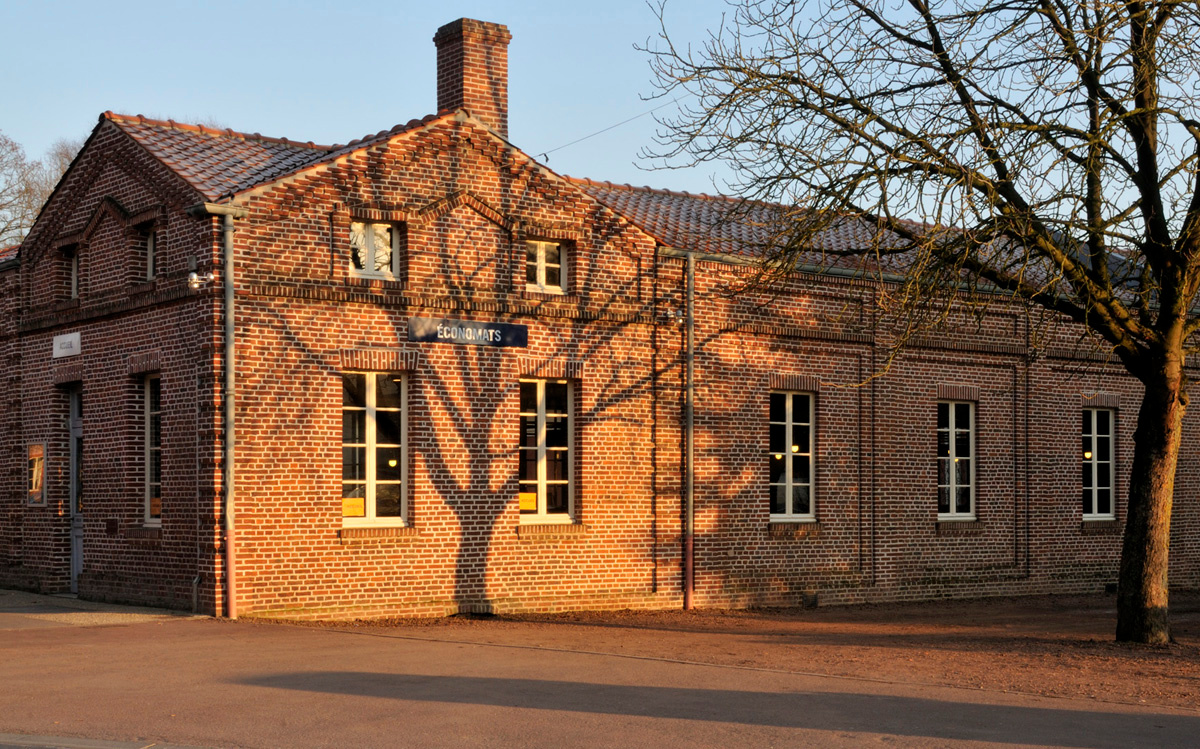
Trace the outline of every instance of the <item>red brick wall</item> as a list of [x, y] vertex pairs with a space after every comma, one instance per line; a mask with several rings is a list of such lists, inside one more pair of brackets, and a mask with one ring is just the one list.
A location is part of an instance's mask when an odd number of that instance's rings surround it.
[[[242, 614], [332, 616], [676, 606], [681, 604], [683, 329], [666, 315], [682, 308], [682, 260], [656, 257], [653, 240], [462, 118], [446, 118], [238, 198], [250, 215], [237, 221], [238, 307], [238, 603]], [[861, 384], [884, 363], [874, 284], [829, 277], [799, 277], [784, 294], [726, 293], [745, 274], [732, 266], [700, 261], [698, 269], [696, 600], [702, 607], [835, 602], [1102, 589], [1115, 578], [1123, 497], [1114, 523], [1083, 523], [1079, 505], [1078, 433], [1084, 397], [1098, 392], [1118, 410], [1118, 498], [1125, 485], [1140, 387], [1066, 327], [1031, 330], [1025, 316], [998, 299], [986, 316], [955, 315], [941, 334], [916, 340], [883, 377]], [[0, 583], [63, 590], [67, 584], [65, 381], [83, 382], [89, 498], [82, 596], [191, 607], [194, 581], [201, 611], [222, 611], [221, 452], [222, 315], [219, 288], [185, 289], [190, 257], [204, 273], [219, 259], [219, 221], [189, 217], [183, 209], [201, 200], [109, 124], [96, 135], [22, 257], [23, 294], [1, 295], [0, 375], [21, 388], [20, 420], [1, 421]], [[348, 533], [341, 519], [341, 373], [365, 368], [408, 373], [409, 528]], [[528, 375], [571, 379], [575, 389], [575, 526], [522, 526], [517, 507], [518, 381]], [[770, 523], [766, 488], [767, 404], [773, 388], [816, 391], [817, 452], [816, 523]], [[977, 402], [977, 523], [938, 523], [933, 455], [937, 400], [962, 392]], [[164, 515], [161, 532], [142, 528], [142, 420], [138, 384], [145, 371], [161, 371], [164, 407]], [[406, 225], [407, 249], [400, 279], [364, 281], [349, 272], [349, 223], [381, 219]], [[415, 315], [528, 325], [527, 349], [407, 342], [407, 321]], [[1196, 456], [1185, 450], [1178, 479], [1171, 576], [1174, 585], [1200, 586]], [[559, 238], [570, 246], [570, 281], [565, 296], [525, 292], [524, 238]], [[40, 439], [51, 445], [48, 508], [23, 505], [23, 444]], [[127, 268], [140, 262], [133, 225], [158, 205], [162, 277], [147, 285]], [[77, 237], [85, 261], [82, 299], [62, 300], [54, 247], [62, 237]], [[51, 361], [53, 335], [81, 331], [83, 355]], [[1187, 445], [1200, 437], [1187, 419]], [[102, 211], [108, 197], [125, 211]]]

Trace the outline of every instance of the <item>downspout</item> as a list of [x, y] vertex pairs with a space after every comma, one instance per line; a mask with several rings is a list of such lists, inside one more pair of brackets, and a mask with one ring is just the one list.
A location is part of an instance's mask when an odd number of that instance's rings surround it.
[[685, 497], [683, 547], [684, 559], [684, 610], [693, 609], [695, 568], [694, 547], [694, 398], [695, 394], [694, 379], [694, 334], [695, 254], [688, 251], [686, 271], [686, 382], [685, 405]]
[[235, 218], [244, 218], [249, 214], [246, 208], [229, 204], [205, 203], [190, 209], [194, 215], [222, 215], [223, 242], [224, 336], [224, 449], [223, 476], [226, 585], [226, 606], [228, 619], [237, 619], [236, 584], [236, 539], [235, 530], [236, 508], [235, 455], [236, 439], [235, 416], [235, 334], [236, 312], [234, 290], [235, 271], [233, 238]]

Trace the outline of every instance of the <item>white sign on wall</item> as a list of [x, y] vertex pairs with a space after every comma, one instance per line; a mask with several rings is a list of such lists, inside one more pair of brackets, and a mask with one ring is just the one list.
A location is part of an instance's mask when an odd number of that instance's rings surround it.
[[79, 332], [72, 333], [55, 336], [53, 340], [53, 347], [52, 358], [56, 359], [64, 357], [74, 356], [81, 353], [81, 341]]

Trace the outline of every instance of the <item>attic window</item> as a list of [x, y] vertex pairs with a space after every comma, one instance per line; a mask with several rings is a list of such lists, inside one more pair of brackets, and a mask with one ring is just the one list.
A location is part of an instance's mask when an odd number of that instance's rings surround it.
[[355, 276], [394, 279], [399, 273], [400, 241], [403, 227], [389, 223], [351, 222], [350, 227], [350, 273]]
[[562, 243], [556, 242], [531, 240], [526, 242], [526, 291], [561, 294], [567, 290], [566, 267], [566, 248]]

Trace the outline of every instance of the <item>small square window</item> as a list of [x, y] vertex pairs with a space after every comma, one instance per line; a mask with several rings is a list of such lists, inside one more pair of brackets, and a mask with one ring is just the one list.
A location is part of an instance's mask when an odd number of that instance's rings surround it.
[[388, 223], [351, 222], [350, 227], [350, 271], [353, 276], [395, 279], [399, 274], [401, 227]]
[[526, 242], [526, 290], [545, 293], [564, 294], [567, 288], [567, 255], [565, 245], [558, 242], [530, 240]]

